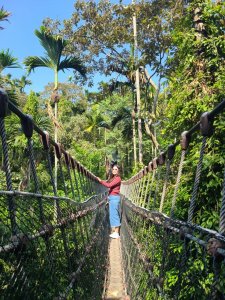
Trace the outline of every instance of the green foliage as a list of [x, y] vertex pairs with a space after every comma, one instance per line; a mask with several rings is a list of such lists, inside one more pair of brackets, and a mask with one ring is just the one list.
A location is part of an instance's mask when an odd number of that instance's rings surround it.
[[[0, 10], [0, 22], [7, 21], [8, 21], [8, 17], [12, 14], [10, 12], [5, 10], [3, 6], [2, 6]], [[0, 27], [1, 31], [3, 28], [1, 25]]]
[[20, 67], [18, 63], [18, 59], [12, 56], [12, 54], [11, 54], [9, 49], [8, 48], [5, 52], [4, 50], [0, 51], [0, 74], [4, 69], [9, 68], [18, 68]]
[[74, 55], [72, 56], [65, 56], [63, 59], [63, 53], [69, 42], [59, 36], [53, 35], [46, 30], [48, 29], [43, 26], [39, 30], [35, 30], [35, 34], [38, 38], [42, 46], [46, 52], [46, 57], [29, 56], [25, 58], [24, 63], [29, 73], [38, 67], [46, 67], [51, 69], [54, 71], [55, 81], [55, 88], [58, 89], [58, 79], [57, 75], [59, 71], [63, 71], [66, 69], [73, 69], [77, 71], [81, 75], [85, 77], [86, 69], [80, 59]]
[[[65, 20], [63, 30], [59, 30], [58, 23], [49, 20], [45, 21], [45, 29], [41, 28], [36, 34], [49, 57], [29, 57], [24, 61], [30, 71], [38, 67], [49, 67], [57, 71], [72, 68], [85, 75], [86, 71], [81, 60], [70, 56], [71, 53], [77, 53], [86, 61], [90, 71], [100, 71], [107, 75], [116, 73], [116, 80], [108, 84], [102, 82], [99, 93], [85, 93], [73, 83], [60, 84], [55, 76], [55, 82], [60, 98], [58, 105], [59, 140], [74, 158], [95, 174], [104, 178], [105, 174], [105, 161], [117, 158], [122, 167], [123, 179], [128, 178], [144, 167], [139, 165], [134, 168], [134, 153], [132, 119], [137, 126], [137, 117], [132, 118], [132, 113], [135, 109], [135, 101], [130, 89], [134, 84], [133, 30], [131, 20], [135, 10], [138, 23], [138, 43], [140, 54], [137, 65], [149, 66], [159, 76], [166, 79], [157, 96], [156, 89], [146, 83], [146, 78], [141, 77], [141, 109], [142, 125], [148, 123], [150, 131], [155, 134], [162, 150], [178, 139], [183, 131], [191, 128], [199, 119], [203, 112], [211, 110], [223, 98], [225, 83], [224, 3], [217, 1], [201, 1], [193, 0], [185, 7], [178, 1], [141, 1], [137, 4], [125, 7], [122, 3], [116, 5], [106, 1], [76, 1], [74, 13], [70, 20]], [[178, 288], [183, 287], [178, 299], [204, 299], [209, 296], [213, 282], [213, 273], [204, 267], [212, 263], [202, 250], [196, 248], [192, 252], [191, 247], [185, 250], [183, 243], [172, 236], [167, 235], [171, 242], [167, 249], [163, 239], [167, 233], [152, 225], [148, 229], [136, 219], [134, 229], [136, 237], [141, 239], [145, 253], [153, 265], [152, 272], [156, 278], [161, 276], [161, 261], [164, 251], [169, 251], [170, 257], [165, 263], [166, 268], [164, 285], [165, 299], [172, 299]], [[223, 134], [225, 124], [224, 115], [214, 120], [215, 134], [207, 140], [193, 222], [210, 229], [218, 230], [221, 204], [222, 174], [224, 167], [224, 147], [225, 139]], [[13, 188], [22, 190], [35, 190], [28, 159], [27, 141], [23, 135], [19, 119], [11, 113], [5, 120], [11, 164]], [[17, 103], [24, 112], [33, 116], [34, 123], [53, 134], [53, 125], [46, 111], [46, 104], [49, 100], [54, 86], [50, 84], [40, 96], [32, 92], [26, 96], [23, 90], [25, 82], [14, 81], [8, 76], [0, 76], [1, 85], [15, 91]], [[201, 144], [201, 137], [194, 134], [188, 149], [175, 204], [175, 218], [187, 220]], [[33, 135], [33, 144], [36, 168], [41, 192], [53, 195], [50, 179], [47, 169], [46, 154], [42, 149], [38, 134]], [[140, 290], [136, 290], [134, 297], [140, 292], [148, 299], [161, 299], [156, 289], [152, 286], [143, 270], [138, 266], [134, 277], [139, 278]], [[164, 213], [170, 215], [180, 156], [175, 155], [168, 182]], [[149, 202], [148, 208], [156, 210], [159, 206], [165, 168], [147, 191]], [[147, 164], [158, 154], [146, 130], [143, 130], [144, 165]], [[48, 277], [47, 264], [44, 259], [46, 246], [43, 242], [38, 245], [33, 261], [39, 261], [44, 277]], [[0, 53], [0, 69], [18, 67], [17, 61], [8, 50]], [[19, 209], [20, 215], [27, 209], [29, 217], [40, 225], [38, 218], [33, 216], [39, 205], [31, 201], [28, 207], [21, 205]], [[58, 182], [58, 195], [73, 197], [68, 174], [65, 179], [65, 185], [68, 191], [66, 196], [62, 182]], [[0, 259], [0, 268], [5, 279], [14, 272], [13, 265]], [[7, 210], [1, 210], [1, 218], [7, 226], [0, 226], [2, 239], [9, 235], [7, 215]], [[84, 299], [90, 292], [90, 285], [75, 288], [74, 294]], [[0, 149], [1, 160], [0, 179], [0, 189], [6, 189], [2, 149]], [[58, 242], [60, 235], [59, 229], [54, 238], [57, 246], [51, 250], [57, 256], [63, 249], [63, 241]], [[65, 270], [65, 257], [54, 257], [60, 261], [56, 267], [55, 274]], [[183, 268], [176, 257], [184, 255], [188, 249], [190, 256]], [[46, 204], [46, 215], [52, 222], [53, 216], [49, 214], [53, 209], [53, 204]], [[43, 282], [42, 293], [55, 283], [52, 277], [49, 282]], [[78, 234], [78, 250], [82, 252], [82, 237]], [[28, 274], [33, 267], [24, 256]], [[35, 248], [33, 244], [27, 250], [27, 255], [31, 256]], [[217, 282], [218, 290], [224, 291], [223, 283]], [[20, 222], [21, 229], [26, 230], [27, 223]], [[94, 277], [94, 271], [89, 269], [91, 281]], [[60, 281], [60, 286], [65, 287], [65, 278]], [[91, 266], [94, 257], [88, 257], [88, 261]], [[219, 276], [224, 277], [224, 264]], [[80, 200], [77, 190], [74, 198]], [[49, 298], [56, 297], [49, 291]], [[76, 261], [74, 250], [71, 257]], [[70, 42], [65, 41], [64, 36], [68, 38]], [[55, 159], [50, 156], [52, 164]], [[120, 77], [127, 82], [119, 81]], [[60, 59], [65, 53], [65, 59]]]
[[24, 113], [29, 114], [33, 116], [34, 116], [34, 118], [36, 117], [38, 112], [39, 100], [36, 94], [32, 91], [31, 90], [29, 97], [28, 95], [26, 103], [23, 109]]

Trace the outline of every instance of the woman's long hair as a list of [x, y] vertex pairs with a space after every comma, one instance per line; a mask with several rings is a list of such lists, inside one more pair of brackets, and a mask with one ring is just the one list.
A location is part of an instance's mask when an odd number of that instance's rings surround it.
[[116, 163], [115, 166], [114, 164], [112, 168], [114, 167], [117, 167], [118, 169], [118, 173], [115, 175], [113, 175], [112, 170], [112, 169], [111, 169], [109, 173], [109, 176], [107, 182], [111, 182], [115, 177], [120, 176], [120, 168]]

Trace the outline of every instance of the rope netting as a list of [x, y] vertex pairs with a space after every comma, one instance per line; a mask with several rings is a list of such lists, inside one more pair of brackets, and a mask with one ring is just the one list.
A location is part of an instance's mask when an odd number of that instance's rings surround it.
[[[224, 128], [224, 117], [223, 110], [225, 106], [225, 100], [209, 113], [204, 113], [197, 124], [188, 131], [182, 132], [180, 141], [170, 145], [166, 150], [153, 160], [137, 174], [128, 180], [123, 182], [121, 191], [123, 195], [121, 236], [124, 267], [128, 293], [132, 299], [225, 299], [225, 200], [225, 188], [224, 167], [225, 157], [218, 157], [219, 153], [224, 153], [224, 140], [223, 136]], [[200, 134], [197, 133], [200, 127]]]
[[[24, 114], [8, 100], [7, 93], [0, 91], [0, 127], [1, 145], [0, 150], [2, 161], [0, 188], [0, 289], [1, 299], [101, 299], [104, 288], [105, 278], [105, 272], [108, 262], [107, 257], [109, 238], [108, 211], [106, 207], [107, 190], [99, 184], [94, 175], [86, 169], [58, 144], [51, 140], [48, 133], [43, 131], [34, 124], [30, 116]], [[56, 182], [53, 175], [53, 166], [55, 153], [58, 161], [58, 174]], [[21, 153], [13, 148], [11, 141], [17, 141]]]
[[[101, 299], [104, 292], [108, 261], [109, 230], [107, 202], [107, 192], [94, 175], [70, 155], [61, 145], [54, 142], [47, 133], [36, 126], [29, 115], [24, 114], [8, 100], [7, 95], [1, 90], [0, 95], [0, 128], [1, 144], [0, 149], [2, 165], [0, 172], [0, 293], [2, 299]], [[121, 240], [126, 289], [131, 299], [225, 299], [225, 183], [224, 158], [214, 164], [212, 157], [217, 157], [217, 151], [225, 146], [222, 133], [224, 129], [224, 117], [221, 113], [225, 106], [225, 100], [210, 113], [203, 114], [199, 122], [191, 129], [182, 133], [180, 142], [172, 144], [131, 179], [122, 183], [122, 215]], [[55, 179], [53, 165], [56, 158], [58, 163], [57, 180]], [[215, 185], [215, 177], [220, 178]], [[208, 194], [204, 193], [206, 185]], [[199, 127], [201, 134], [197, 134]]]

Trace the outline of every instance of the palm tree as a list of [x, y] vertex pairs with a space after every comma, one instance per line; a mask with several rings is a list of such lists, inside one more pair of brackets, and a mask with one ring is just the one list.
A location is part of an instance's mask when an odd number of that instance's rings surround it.
[[[46, 57], [30, 56], [24, 59], [24, 63], [28, 70], [28, 74], [36, 68], [44, 67], [52, 69], [54, 73], [54, 89], [52, 98], [54, 102], [54, 112], [55, 134], [55, 142], [57, 142], [57, 129], [58, 124], [57, 119], [57, 102], [59, 101], [59, 97], [57, 92], [58, 88], [58, 71], [64, 71], [67, 69], [72, 69], [78, 72], [85, 78], [86, 76], [86, 69], [81, 61], [78, 57], [74, 56], [68, 56], [66, 55], [63, 59], [63, 53], [68, 45], [68, 41], [58, 36], [50, 34], [46, 32], [46, 28], [42, 26], [40, 30], [35, 30], [35, 33], [46, 52]], [[57, 189], [57, 160], [55, 156], [55, 183]]]
[[133, 144], [133, 154], [134, 158], [133, 163], [134, 161], [134, 167], [136, 168], [137, 163], [136, 146], [136, 139], [135, 120], [135, 115], [134, 110], [128, 107], [123, 107], [121, 108], [115, 112], [115, 114], [111, 122], [111, 126], [114, 128], [116, 125], [120, 123], [122, 125], [121, 128], [122, 128], [121, 131], [123, 137], [125, 141], [130, 141], [132, 138]]
[[[3, 5], [0, 10], [0, 22], [7, 21], [8, 21], [8, 17], [12, 14], [11, 13], [5, 10], [4, 11]], [[0, 26], [0, 30], [5, 29], [1, 26]]]
[[94, 138], [95, 141], [95, 130], [97, 129], [104, 128], [105, 130], [105, 135], [104, 140], [105, 138], [105, 145], [106, 143], [106, 129], [110, 129], [110, 128], [109, 124], [105, 121], [103, 116], [102, 116], [100, 112], [93, 113], [93, 111], [91, 115], [90, 114], [86, 115], [88, 122], [88, 126], [89, 127], [85, 128], [85, 132], [92, 133], [92, 135]]
[[[99, 130], [99, 136], [100, 134], [100, 129], [103, 128], [104, 128], [104, 141], [105, 147], [107, 144], [107, 128], [108, 130], [110, 129], [110, 125], [105, 121], [104, 117], [101, 113], [98, 108], [99, 108], [98, 105], [96, 105], [92, 107], [92, 113], [86, 115], [88, 123], [88, 125], [85, 129], [84, 131], [91, 134], [95, 145], [96, 139], [96, 131]], [[105, 155], [105, 160], [106, 174], [108, 174], [108, 159], [106, 153]]]
[[[115, 72], [126, 77], [128, 81], [127, 85], [131, 87], [132, 89], [133, 95], [134, 97], [134, 90], [136, 90], [136, 95], [135, 93], [136, 99], [134, 104], [134, 108], [132, 114], [132, 120], [133, 124], [134, 132], [133, 138], [136, 139], [135, 130], [135, 116], [137, 113], [138, 121], [138, 142], [139, 148], [138, 146], [139, 158], [139, 163], [142, 164], [143, 155], [142, 148], [143, 141], [142, 140], [142, 132], [140, 108], [141, 108], [140, 101], [140, 97], [139, 93], [137, 96], [137, 91], [141, 92], [140, 91], [140, 76], [139, 76], [137, 81], [136, 72], [135, 68], [139, 70], [139, 66], [136, 66], [134, 60], [134, 56], [133, 54], [128, 58], [127, 62], [123, 61], [123, 63], [119, 63], [116, 65], [109, 65], [108, 69], [111, 71]], [[135, 167], [136, 165], [136, 149], [134, 151], [134, 157]], [[136, 148], [136, 142], [134, 142], [134, 147]], [[137, 89], [137, 85], [138, 83], [138, 87]], [[132, 51], [133, 53], [133, 48]]]
[[27, 79], [27, 77], [23, 75], [20, 79], [15, 79], [13, 80], [14, 84], [18, 87], [21, 93], [24, 93], [24, 89], [26, 86], [27, 85], [31, 85], [32, 83], [31, 81]]
[[[18, 98], [15, 91], [12, 88], [13, 81], [11, 79], [11, 74], [7, 74], [6, 76], [2, 76], [1, 74], [3, 71], [4, 70], [8, 68], [20, 68], [17, 58], [13, 57], [8, 48], [7, 50], [3, 51], [5, 50], [0, 51], [0, 87], [4, 87], [4, 89], [6, 92], [10, 101], [14, 103], [16, 105], [18, 105], [17, 101], [18, 99], [16, 98]], [[0, 22], [1, 20], [1, 9], [0, 11]]]
[[4, 69], [9, 68], [20, 68], [20, 66], [19, 66], [17, 58], [13, 57], [8, 48], [6, 51], [2, 50], [1, 52], [0, 50], [0, 74]]
[[79, 72], [85, 79], [86, 73], [86, 69], [81, 61], [78, 57], [74, 56], [66, 56], [62, 60], [63, 52], [68, 44], [69, 42], [58, 36], [51, 35], [46, 32], [45, 27], [41, 27], [39, 31], [35, 29], [35, 35], [38, 37], [41, 44], [46, 52], [47, 56], [43, 57], [31, 56], [25, 58], [24, 63], [26, 66], [29, 73], [36, 68], [43, 67], [51, 68], [54, 72], [54, 78], [55, 90], [59, 89], [58, 88], [58, 71], [65, 71], [65, 69], [72, 69]]
[[[133, 151], [134, 162], [134, 166], [136, 169], [137, 161], [137, 157], [136, 136], [135, 120], [136, 116], [136, 106], [137, 108], [136, 100], [134, 100], [135, 95], [134, 94], [134, 86], [133, 81], [131, 77], [129, 77], [129, 82], [113, 81], [108, 87], [111, 93], [116, 90], [120, 90], [124, 89], [123, 93], [124, 92], [128, 92], [129, 88], [130, 89], [132, 90], [133, 102], [134, 106], [132, 110], [132, 111], [128, 108], [125, 107], [116, 112], [116, 114], [111, 123], [112, 127], [116, 126], [117, 123], [122, 122], [124, 130], [123, 129], [122, 133], [124, 137], [129, 139], [131, 137], [130, 133], [132, 128]], [[120, 73], [120, 70], [115, 71]], [[132, 75], [132, 72], [129, 73]]]

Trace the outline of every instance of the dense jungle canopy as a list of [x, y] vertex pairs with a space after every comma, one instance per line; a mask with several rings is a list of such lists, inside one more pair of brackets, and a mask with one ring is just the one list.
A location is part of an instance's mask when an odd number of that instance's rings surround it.
[[[121, 0], [116, 4], [104, 0], [98, 1], [79, 1], [74, 2], [74, 11], [71, 11], [71, 18], [63, 21], [46, 19], [34, 33], [43, 47], [43, 57], [28, 56], [23, 62], [28, 72], [21, 78], [11, 80], [10, 68], [20, 67], [17, 58], [10, 54], [12, 49], [0, 49], [0, 86], [8, 92], [10, 99], [24, 112], [33, 116], [35, 123], [41, 128], [49, 131], [53, 137], [57, 130], [57, 139], [71, 154], [91, 171], [100, 176], [104, 176], [106, 166], [114, 159], [122, 165], [123, 178], [127, 178], [179, 138], [182, 131], [187, 130], [197, 122], [202, 113], [211, 109], [223, 99], [225, 83], [225, 6], [223, 1], [200, 0], [186, 1], [180, 0], [134, 1], [126, 7]], [[13, 133], [17, 138], [10, 140], [10, 146], [13, 150], [15, 164], [12, 168], [15, 187], [20, 188], [29, 183], [27, 179], [27, 170], [23, 167], [26, 160], [26, 142], [20, 129], [21, 125], [15, 116], [11, 115], [7, 120], [8, 131]], [[29, 95], [24, 92], [24, 86], [33, 84], [29, 79], [29, 73], [40, 67], [52, 68], [55, 77], [49, 78], [44, 91], [39, 94], [31, 91]], [[207, 159], [214, 165], [213, 180], [207, 188], [205, 205], [213, 205], [206, 202], [211, 189], [216, 189], [219, 184], [217, 175], [224, 163], [224, 158], [212, 155], [209, 147]], [[93, 79], [98, 73], [104, 75], [105, 81], [99, 82], [99, 89], [95, 92], [82, 88], [83, 84], [88, 82], [89, 86], [93, 86]], [[7, 23], [2, 22], [11, 18], [6, 6], [0, 10], [1, 30], [7, 30]], [[66, 69], [72, 70], [70, 80], [64, 83], [58, 82], [58, 73]], [[44, 189], [48, 187], [48, 182], [41, 159], [37, 162], [38, 168], [43, 171], [40, 179]], [[224, 137], [214, 136], [213, 144], [223, 151]], [[192, 150], [188, 164], [193, 165], [198, 156], [198, 151]], [[9, 75], [1, 74], [4, 69], [8, 69]], [[220, 120], [222, 126], [225, 121], [222, 116]], [[189, 192], [184, 187], [183, 194]]]

